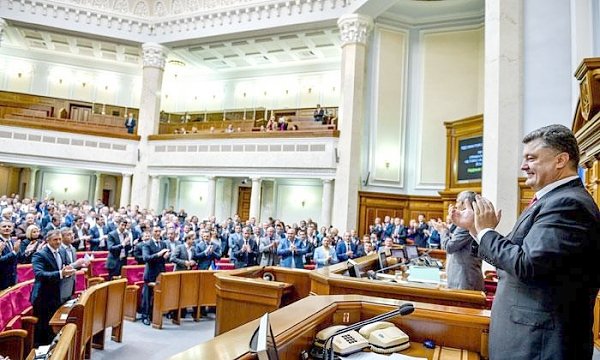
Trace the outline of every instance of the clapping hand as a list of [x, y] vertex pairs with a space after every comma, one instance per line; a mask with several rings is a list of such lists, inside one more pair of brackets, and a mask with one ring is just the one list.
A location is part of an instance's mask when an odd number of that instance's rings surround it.
[[495, 229], [501, 219], [501, 210], [496, 211], [491, 201], [477, 194], [476, 198], [476, 202], [472, 204], [472, 206], [474, 213], [474, 225], [477, 233], [482, 230], [488, 228]]
[[65, 278], [72, 276], [77, 271], [70, 265], [65, 265], [61, 271], [62, 273], [62, 277]]

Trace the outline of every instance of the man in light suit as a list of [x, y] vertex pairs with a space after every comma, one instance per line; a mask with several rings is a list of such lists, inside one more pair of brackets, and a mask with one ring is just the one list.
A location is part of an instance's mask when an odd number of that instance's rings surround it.
[[[69, 228], [63, 228], [61, 231], [61, 243], [60, 250], [63, 251], [62, 255], [65, 260], [65, 264], [69, 264], [73, 269], [78, 270], [89, 265], [89, 263], [83, 258], [77, 259], [75, 247], [72, 244], [74, 240], [73, 231]], [[73, 296], [75, 289], [75, 275], [61, 280], [60, 286], [61, 304], [69, 300]]]
[[61, 232], [58, 230], [51, 230], [46, 237], [47, 245], [33, 255], [32, 260], [32, 265], [35, 276], [35, 280], [30, 297], [30, 301], [33, 308], [33, 315], [39, 319], [35, 327], [35, 346], [49, 344], [54, 337], [54, 333], [52, 329], [49, 325], [49, 321], [57, 310], [61, 305], [60, 287], [61, 281], [74, 275], [76, 270], [66, 263], [64, 256], [64, 252], [60, 251], [61, 239]]
[[527, 175], [526, 184], [535, 191], [534, 201], [520, 216], [512, 231], [505, 237], [494, 230], [500, 220], [500, 214], [489, 200], [479, 196], [464, 211], [453, 211], [453, 221], [460, 227], [467, 228], [477, 237], [479, 257], [497, 267], [499, 280], [492, 311], [489, 342], [490, 360], [505, 359], [518, 360], [541, 359], [591, 359], [593, 351], [592, 332], [594, 303], [600, 284], [600, 273], [597, 268], [597, 261], [600, 256], [600, 211], [578, 177], [579, 151], [576, 139], [569, 129], [561, 125], [551, 125], [535, 130], [524, 137], [523, 160], [521, 168]]
[[175, 271], [191, 270], [196, 264], [195, 257], [196, 259], [196, 252], [194, 243], [196, 237], [194, 232], [190, 231], [185, 235], [184, 239], [184, 243], [176, 247], [175, 252], [171, 254], [170, 261], [175, 264]]
[[209, 230], [203, 230], [201, 233], [202, 239], [196, 246], [195, 250], [196, 252], [196, 258], [198, 262], [198, 270], [209, 270], [211, 263], [221, 259], [221, 249], [220, 244], [216, 241], [211, 241], [211, 236]]
[[275, 266], [279, 264], [279, 257], [277, 254], [277, 250], [279, 243], [279, 237], [275, 235], [275, 229], [272, 227], [268, 227], [266, 231], [266, 236], [262, 237], [259, 244], [259, 252], [261, 253], [260, 266]]
[[121, 267], [126, 264], [127, 259], [127, 255], [131, 249], [131, 235], [126, 231], [128, 219], [121, 218], [117, 229], [110, 232], [107, 241], [107, 246], [109, 253], [106, 262], [106, 268], [108, 269], [110, 279], [114, 276], [120, 276], [121, 272]]
[[302, 241], [296, 237], [295, 229], [291, 228], [287, 230], [286, 237], [280, 241], [278, 248], [277, 253], [281, 258], [280, 265], [284, 267], [294, 268], [304, 269], [303, 259], [303, 255], [305, 255], [305, 250], [302, 246]]
[[[442, 238], [442, 249], [445, 249], [447, 253], [446, 268], [447, 274], [447, 284], [448, 288], [456, 289], [484, 291], [484, 282], [482, 274], [482, 262], [480, 258], [471, 254], [471, 245], [474, 238], [469, 234], [469, 230], [454, 226], [449, 228], [445, 224], [436, 222], [435, 226]], [[450, 214], [454, 208], [460, 210], [464, 209], [466, 201], [474, 202], [476, 194], [471, 191], [463, 191], [457, 195], [456, 205], [450, 208]]]

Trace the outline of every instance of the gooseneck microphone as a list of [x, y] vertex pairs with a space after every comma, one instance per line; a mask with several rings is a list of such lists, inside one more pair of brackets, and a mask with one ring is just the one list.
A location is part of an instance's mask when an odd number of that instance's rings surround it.
[[342, 334], [346, 332], [359, 329], [366, 325], [385, 320], [393, 317], [400, 316], [405, 316], [411, 314], [415, 309], [413, 303], [404, 303], [396, 309], [386, 313], [381, 314], [372, 318], [355, 323], [337, 331], [325, 340], [324, 347], [323, 359], [328, 360], [334, 360], [333, 342], [333, 338], [338, 335]]

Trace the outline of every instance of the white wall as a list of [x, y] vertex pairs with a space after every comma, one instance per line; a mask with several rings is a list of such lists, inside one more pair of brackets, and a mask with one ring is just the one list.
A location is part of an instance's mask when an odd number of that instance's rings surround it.
[[539, 127], [551, 124], [562, 124], [570, 128], [572, 124], [574, 110], [571, 90], [572, 84], [576, 81], [573, 74], [582, 59], [572, 59], [576, 62], [571, 64], [571, 29], [570, 2], [561, 0], [529, 0], [524, 2], [524, 21], [523, 57], [523, 135]]
[[[278, 179], [276, 183], [277, 190], [276, 193], [276, 213], [272, 217], [280, 219], [287, 224], [297, 223], [301, 220], [305, 220], [310, 218], [320, 223], [320, 218], [322, 202], [322, 186], [320, 182], [309, 180], [294, 180]], [[269, 217], [265, 214], [264, 218]]]
[[54, 197], [57, 201], [61, 201], [65, 200], [69, 201], [74, 200], [78, 202], [85, 199], [92, 201], [94, 193], [92, 175], [82, 174], [63, 173], [56, 170], [41, 170], [41, 182], [39, 186], [41, 196], [47, 196]]
[[201, 180], [195, 180], [181, 179], [179, 185], [179, 191], [177, 205], [177, 211], [182, 208], [190, 215], [195, 215], [202, 219], [208, 218], [207, 194], [208, 186], [207, 181], [203, 179]]

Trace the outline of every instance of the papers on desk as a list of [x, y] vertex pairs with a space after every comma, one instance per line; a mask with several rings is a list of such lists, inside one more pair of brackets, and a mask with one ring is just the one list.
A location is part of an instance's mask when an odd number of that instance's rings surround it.
[[411, 266], [409, 270], [410, 272], [407, 280], [413, 282], [418, 282], [434, 284], [440, 284], [440, 270], [435, 267]]
[[372, 352], [360, 352], [347, 356], [340, 359], [356, 360], [427, 360], [427, 358], [421, 357], [416, 357], [410, 356], [394, 353], [389, 355], [385, 355], [379, 354]]
[[61, 314], [60, 316], [60, 320], [66, 320], [68, 318], [68, 314]]
[[62, 305], [65, 307], [73, 307], [73, 306], [77, 301], [77, 299], [73, 299], [69, 300]]

